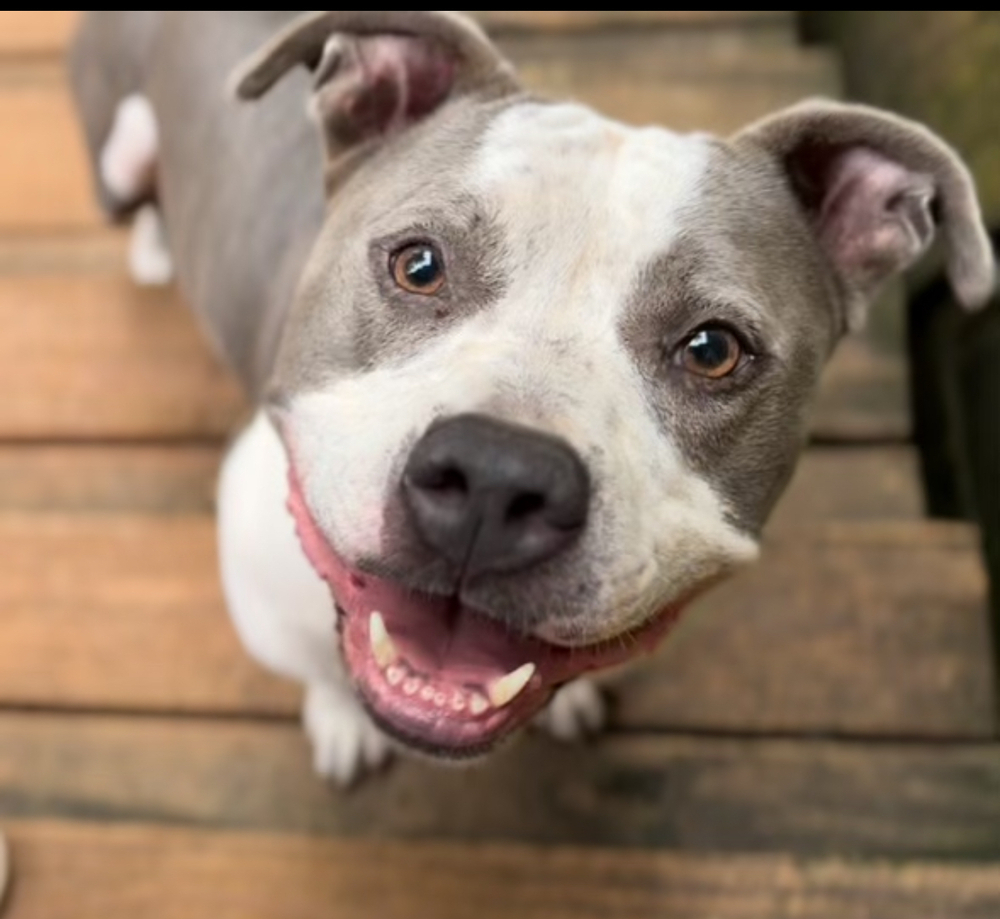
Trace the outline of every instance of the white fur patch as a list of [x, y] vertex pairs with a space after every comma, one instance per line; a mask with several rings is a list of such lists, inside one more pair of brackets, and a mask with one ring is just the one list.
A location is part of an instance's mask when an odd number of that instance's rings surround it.
[[174, 279], [174, 262], [167, 242], [165, 226], [159, 209], [154, 205], [143, 206], [137, 213], [132, 227], [129, 254], [129, 263], [130, 275], [136, 284], [147, 287], [160, 287], [169, 285]]
[[622, 634], [708, 581], [756, 557], [757, 545], [727, 523], [726, 507], [709, 483], [692, 472], [648, 405], [644, 382], [623, 343], [619, 326], [645, 267], [672, 249], [698, 199], [712, 153], [708, 139], [619, 125], [580, 107], [524, 104], [498, 117], [466, 174], [453, 180], [483, 203], [499, 225], [505, 245], [507, 290], [501, 302], [429, 343], [417, 356], [399, 365], [381, 367], [295, 399], [288, 421], [298, 469], [313, 516], [349, 560], [380, 553], [386, 501], [404, 451], [437, 417], [481, 412], [543, 429], [571, 443], [590, 465], [597, 495], [590, 529], [579, 550], [581, 571], [596, 573], [601, 584], [587, 618], [542, 630], [540, 637], [559, 643], [595, 642]]
[[294, 522], [287, 508], [288, 486], [288, 463], [281, 442], [268, 419], [262, 413], [236, 443], [226, 459], [219, 486], [219, 537], [223, 585], [231, 615], [245, 646], [260, 663], [288, 678], [307, 684], [342, 681], [343, 677], [335, 631], [335, 610], [328, 588], [309, 565], [296, 535]]
[[158, 123], [152, 105], [146, 97], [138, 94], [125, 98], [119, 105], [112, 130], [103, 150], [100, 161], [100, 174], [105, 186], [119, 202], [126, 203], [145, 197], [153, 189], [159, 146], [159, 134]]
[[579, 680], [566, 686], [558, 692], [549, 707], [537, 720], [537, 726], [559, 741], [565, 743], [577, 743], [601, 733], [606, 728], [608, 719], [607, 702], [600, 688], [589, 680]]
[[348, 788], [385, 766], [392, 757], [392, 747], [387, 738], [376, 728], [348, 688], [324, 684], [308, 687], [303, 716], [304, 727], [312, 743], [316, 773], [344, 788]]
[[335, 606], [328, 590], [308, 563], [295, 534], [294, 523], [286, 508], [288, 466], [283, 447], [269, 421], [262, 414], [235, 445], [224, 466], [219, 495], [220, 549], [224, 588], [232, 619], [246, 648], [264, 667], [307, 686], [302, 720], [313, 745], [316, 773], [346, 788], [386, 763], [390, 755], [389, 741], [377, 730], [353, 695], [343, 670], [335, 632]]

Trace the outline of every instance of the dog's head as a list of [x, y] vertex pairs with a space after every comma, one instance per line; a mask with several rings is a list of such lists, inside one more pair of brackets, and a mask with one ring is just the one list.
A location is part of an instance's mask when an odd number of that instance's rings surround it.
[[806, 437], [807, 411], [823, 366], [842, 334], [859, 324], [880, 286], [921, 257], [941, 231], [955, 288], [970, 307], [989, 298], [994, 266], [969, 174], [946, 145], [921, 127], [870, 109], [814, 101], [779, 114], [729, 139], [625, 127], [578, 105], [543, 102], [522, 91], [511, 68], [475, 25], [455, 14], [427, 12], [320, 12], [304, 18], [251, 61], [239, 77], [240, 95], [259, 97], [296, 64], [309, 67], [316, 81], [310, 107], [326, 141], [329, 213], [289, 318], [270, 403], [293, 464], [292, 505], [308, 555], [334, 591], [346, 660], [358, 691], [381, 726], [412, 747], [450, 758], [480, 755], [537, 714], [559, 686], [587, 672], [615, 666], [656, 647], [693, 597], [756, 556], [760, 530], [789, 479]]

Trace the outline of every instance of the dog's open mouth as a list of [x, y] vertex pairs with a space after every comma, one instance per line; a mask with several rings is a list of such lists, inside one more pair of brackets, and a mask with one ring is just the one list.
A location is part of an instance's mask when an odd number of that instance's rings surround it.
[[343, 654], [356, 687], [373, 718], [383, 730], [407, 746], [433, 756], [457, 760], [482, 757], [540, 713], [560, 687], [588, 673], [620, 666], [640, 655], [654, 650], [679, 619], [683, 606], [670, 609], [641, 630], [602, 645], [568, 649], [511, 632], [501, 624], [462, 605], [458, 600], [415, 593], [392, 583], [355, 572], [332, 549], [313, 518], [293, 476], [290, 505], [305, 552], [318, 573], [331, 587], [339, 617]]

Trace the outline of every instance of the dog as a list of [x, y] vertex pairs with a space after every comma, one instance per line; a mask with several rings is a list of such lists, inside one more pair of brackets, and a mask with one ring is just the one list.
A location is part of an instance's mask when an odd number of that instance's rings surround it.
[[816, 99], [776, 113], [728, 139], [621, 125], [577, 103], [546, 100], [523, 89], [512, 67], [471, 18], [442, 11], [93, 11], [86, 14], [72, 52], [72, 79], [101, 200], [111, 217], [136, 216], [131, 265], [141, 280], [176, 278], [216, 350], [241, 379], [259, 412], [226, 459], [219, 492], [221, 571], [231, 615], [249, 652], [267, 667], [305, 686], [304, 718], [319, 773], [345, 785], [382, 766], [397, 748], [450, 763], [479, 759], [534, 722], [567, 741], [600, 729], [606, 714], [596, 680], [656, 650], [696, 597], [759, 556], [760, 535], [806, 444], [808, 413], [823, 367], [844, 335], [860, 327], [879, 290], [940, 242], [957, 297], [970, 309], [985, 303], [995, 288], [994, 261], [971, 177], [954, 151], [924, 127], [877, 110]]

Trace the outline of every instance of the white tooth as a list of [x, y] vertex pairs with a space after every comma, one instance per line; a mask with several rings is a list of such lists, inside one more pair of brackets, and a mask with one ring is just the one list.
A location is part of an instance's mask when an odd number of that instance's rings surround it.
[[496, 709], [503, 709], [511, 705], [527, 688], [537, 674], [537, 667], [532, 664], [528, 664], [507, 676], [493, 683], [488, 690], [490, 701]]
[[453, 712], [460, 714], [465, 712], [469, 706], [468, 700], [464, 694], [456, 692], [452, 699], [451, 706]]
[[428, 686], [421, 691], [421, 699], [426, 702], [430, 703], [434, 701], [436, 693], [435, 688]]
[[376, 612], [372, 614], [370, 621], [370, 631], [371, 647], [376, 663], [381, 670], [387, 670], [399, 661], [400, 656], [393, 642], [381, 613]]
[[444, 709], [448, 704], [448, 696], [443, 693], [437, 693], [434, 698], [434, 703], [437, 708]]
[[479, 718], [486, 714], [490, 709], [490, 703], [486, 698], [475, 693], [469, 701], [469, 709], [474, 717]]
[[403, 690], [405, 694], [410, 697], [415, 697], [420, 691], [422, 684], [417, 678], [411, 678], [404, 683]]
[[400, 667], [390, 667], [386, 674], [389, 685], [395, 688], [400, 687], [406, 679], [406, 672]]

